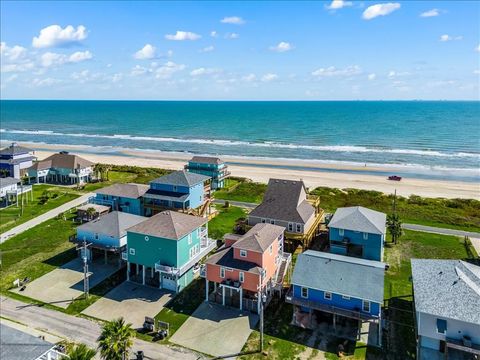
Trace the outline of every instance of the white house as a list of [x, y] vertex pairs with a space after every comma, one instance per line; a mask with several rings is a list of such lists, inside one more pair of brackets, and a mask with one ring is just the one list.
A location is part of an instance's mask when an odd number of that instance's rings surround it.
[[462, 354], [471, 357], [480, 356], [480, 267], [464, 261], [455, 260], [411, 259], [417, 340], [417, 359], [463, 358]]

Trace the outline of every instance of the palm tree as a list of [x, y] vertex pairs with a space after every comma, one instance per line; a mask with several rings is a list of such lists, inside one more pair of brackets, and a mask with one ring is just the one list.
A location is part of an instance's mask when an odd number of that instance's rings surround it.
[[392, 237], [392, 241], [396, 244], [398, 239], [399, 239], [402, 234], [402, 223], [398, 215], [399, 214], [394, 213], [387, 216], [387, 226], [388, 230]]
[[72, 348], [67, 354], [70, 360], [89, 360], [93, 359], [96, 354], [96, 351], [87, 347], [85, 344], [79, 344]]
[[94, 207], [89, 207], [88, 209], [87, 207], [86, 214], [88, 219], [91, 220], [92, 220], [96, 213], [96, 211]]
[[109, 360], [124, 360], [128, 358], [129, 352], [133, 344], [133, 339], [135, 336], [135, 332], [130, 323], [126, 323], [122, 316], [121, 318], [108, 322], [103, 325], [101, 334], [97, 340], [99, 344], [98, 347], [100, 350], [101, 358]]

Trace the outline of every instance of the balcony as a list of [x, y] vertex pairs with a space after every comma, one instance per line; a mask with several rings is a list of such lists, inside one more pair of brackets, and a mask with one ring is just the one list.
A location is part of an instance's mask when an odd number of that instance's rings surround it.
[[178, 268], [165, 265], [163, 265], [159, 262], [158, 262], [156, 263], [155, 264], [155, 271], [172, 275], [178, 275], [179, 271], [179, 269]]
[[305, 307], [324, 312], [333, 314], [345, 317], [365, 321], [379, 321], [379, 316], [377, 315], [364, 313], [360, 311], [352, 310], [345, 309], [305, 299], [300, 298], [293, 296], [293, 288], [290, 289], [285, 298], [286, 302], [294, 305], [299, 306]]

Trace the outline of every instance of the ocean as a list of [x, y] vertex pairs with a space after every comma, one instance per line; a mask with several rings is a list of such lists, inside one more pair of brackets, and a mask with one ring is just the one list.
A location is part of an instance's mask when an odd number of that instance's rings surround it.
[[0, 105], [0, 137], [2, 141], [34, 142], [52, 144], [87, 145], [90, 152], [115, 153], [129, 149], [147, 151], [186, 152], [194, 154], [237, 156], [249, 159], [297, 159], [299, 168], [305, 160], [317, 162], [320, 172], [323, 164], [336, 163], [384, 167], [387, 174], [390, 168], [395, 168], [397, 173], [415, 177], [432, 177], [470, 181], [480, 181], [480, 102], [468, 101], [333, 101], [318, 102], [228, 101], [55, 101], [1, 100]]

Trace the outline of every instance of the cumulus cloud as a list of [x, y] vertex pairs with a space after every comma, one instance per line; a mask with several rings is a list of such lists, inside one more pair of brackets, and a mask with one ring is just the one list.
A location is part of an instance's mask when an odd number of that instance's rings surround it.
[[270, 49], [271, 51], [280, 52], [286, 52], [291, 50], [294, 48], [293, 45], [287, 42], [283, 42], [283, 41], [274, 46], [271, 46]]
[[212, 46], [208, 46], [203, 48], [199, 50], [199, 52], [204, 53], [210, 52], [214, 51], [214, 46], [210, 45]]
[[402, 77], [411, 75], [410, 73], [405, 71], [406, 72], [400, 72], [393, 70], [389, 71], [389, 72], [387, 76], [391, 79], [399, 77]]
[[143, 48], [139, 50], [133, 55], [135, 59], [143, 60], [152, 59], [156, 57], [156, 48], [150, 44], [146, 44]]
[[440, 13], [438, 9], [435, 8], [424, 12], [420, 14], [420, 17], [435, 17], [440, 15]]
[[206, 68], [202, 67], [192, 70], [190, 73], [191, 76], [195, 77], [205, 75], [215, 74], [221, 72], [221, 70], [220, 69], [212, 68]]
[[225, 33], [225, 38], [228, 39], [237, 39], [241, 36], [237, 33], [227, 33], [226, 35]]
[[270, 82], [278, 79], [280, 77], [276, 74], [272, 73], [268, 73], [264, 75], [263, 75], [261, 79], [262, 82]]
[[25, 57], [27, 53], [27, 49], [21, 46], [17, 45], [10, 47], [4, 42], [1, 42], [0, 47], [0, 52], [2, 57], [9, 61], [16, 61]]
[[215, 38], [219, 36], [218, 35], [217, 31], [211, 31], [210, 34], [210, 36]]
[[334, 77], [338, 76], [342, 77], [356, 75], [362, 73], [361, 69], [358, 65], [354, 65], [341, 69], [334, 67], [336, 66], [332, 66], [325, 68], [320, 68], [312, 72], [312, 75], [316, 77]]
[[376, 79], [376, 74], [374, 73], [372, 73], [368, 75], [368, 80], [369, 80], [371, 81]]
[[333, 0], [330, 4], [325, 7], [330, 10], [335, 10], [340, 9], [346, 7], [352, 6], [354, 4], [350, 1], [338, 0]]
[[33, 69], [35, 65], [33, 60], [29, 56], [27, 49], [21, 46], [17, 45], [10, 47], [4, 42], [0, 42], [1, 66], [1, 73], [18, 72], [22, 72], [27, 71]]
[[40, 30], [39, 36], [33, 38], [32, 43], [33, 47], [38, 48], [44, 48], [65, 46], [70, 44], [77, 43], [87, 38], [88, 33], [86, 27], [80, 24], [76, 29], [71, 25], [69, 25], [64, 28], [58, 25], [51, 25]]
[[201, 36], [195, 33], [187, 31], [176, 31], [176, 33], [174, 34], [168, 34], [164, 37], [168, 40], [178, 41], [193, 40], [197, 40], [201, 38]]
[[475, 49], [476, 52], [480, 52], [480, 43]]
[[244, 21], [241, 17], [236, 16], [232, 16], [230, 17], [225, 17], [220, 21], [221, 23], [230, 24], [241, 25], [245, 23], [245, 19]]
[[257, 80], [257, 78], [255, 74], [251, 73], [249, 74], [248, 74], [242, 77], [241, 80], [245, 82], [253, 82]]
[[78, 51], [80, 52], [76, 52], [70, 55], [68, 59], [68, 62], [75, 63], [81, 62], [87, 60], [92, 59], [93, 57], [92, 53], [89, 51], [82, 51], [84, 52]]
[[463, 36], [451, 36], [447, 34], [443, 34], [442, 36], [441, 34], [439, 41], [444, 42], [460, 40], [464, 39], [463, 38]]
[[400, 3], [385, 3], [383, 4], [376, 4], [368, 7], [363, 13], [362, 17], [366, 20], [370, 20], [375, 18], [379, 16], [385, 16], [397, 10], [401, 7]]
[[478, 69], [477, 69], [472, 72], [476, 75], [480, 75], [480, 70]]
[[41, 79], [37, 78], [33, 79], [31, 83], [30, 82], [31, 86], [40, 87], [45, 87], [53, 85], [61, 82], [61, 80], [49, 77], [47, 78]]
[[43, 67], [47, 67], [58, 66], [69, 63], [77, 63], [88, 60], [93, 58], [92, 52], [88, 51], [79, 52], [74, 53], [70, 55], [61, 54], [57, 53], [49, 52], [42, 54], [40, 58], [41, 64]]
[[175, 73], [185, 69], [186, 66], [182, 64], [177, 64], [171, 61], [168, 61], [163, 65], [159, 67], [155, 70], [155, 77], [158, 79], [167, 79], [169, 78]]

